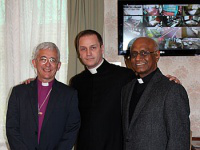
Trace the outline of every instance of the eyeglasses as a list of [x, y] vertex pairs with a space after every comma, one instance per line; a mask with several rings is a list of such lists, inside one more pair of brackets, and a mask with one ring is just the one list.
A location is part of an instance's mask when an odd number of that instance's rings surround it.
[[139, 52], [135, 51], [131, 51], [130, 55], [132, 59], [133, 58], [136, 58], [139, 53], [141, 57], [143, 57], [147, 56], [152, 53], [155, 53], [156, 51], [151, 52], [142, 50], [142, 51]]
[[39, 63], [44, 64], [48, 63], [47, 62], [48, 60], [51, 65], [55, 65], [59, 62], [54, 58], [50, 58], [42, 57], [38, 59]]

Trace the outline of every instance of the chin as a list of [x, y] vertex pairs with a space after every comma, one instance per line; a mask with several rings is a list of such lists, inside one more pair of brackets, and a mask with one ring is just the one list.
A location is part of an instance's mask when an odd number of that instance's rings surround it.
[[52, 79], [52, 76], [44, 76], [43, 78], [47, 80]]
[[138, 73], [142, 73], [146, 71], [140, 69], [136, 69], [134, 70]]
[[96, 65], [89, 63], [85, 65], [89, 68], [94, 68], [94, 66]]
[[88, 64], [87, 68], [89, 69], [93, 69], [95, 67], [93, 66], [89, 66]]
[[146, 73], [144, 72], [146, 71], [140, 71], [142, 70], [138, 71], [136, 69], [137, 74], [140, 76]]

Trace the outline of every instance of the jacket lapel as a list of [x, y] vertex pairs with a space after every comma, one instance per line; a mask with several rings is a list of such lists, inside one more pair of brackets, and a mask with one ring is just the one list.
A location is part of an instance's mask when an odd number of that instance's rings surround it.
[[37, 79], [34, 80], [34, 81], [30, 83], [30, 87], [29, 91], [30, 97], [30, 101], [32, 109], [33, 115], [34, 115], [34, 119], [37, 127], [38, 125], [38, 99], [37, 84]]
[[128, 129], [129, 127], [129, 111], [130, 103], [132, 95], [133, 90], [136, 82], [137, 80], [135, 79], [133, 80], [131, 80], [133, 81], [129, 83], [124, 90], [127, 92], [125, 94], [123, 98], [122, 96], [122, 100], [125, 105], [124, 108], [125, 111], [123, 116], [126, 118], [124, 118], [125, 124], [125, 129]]
[[130, 129], [133, 125], [137, 118], [147, 102], [149, 101], [152, 95], [154, 95], [156, 87], [155, 89], [155, 83], [160, 81], [162, 73], [161, 75], [161, 73], [159, 69], [158, 69], [152, 78], [149, 82], [142, 95], [139, 101], [138, 102], [138, 103], [133, 114], [132, 119], [131, 121], [129, 131]]

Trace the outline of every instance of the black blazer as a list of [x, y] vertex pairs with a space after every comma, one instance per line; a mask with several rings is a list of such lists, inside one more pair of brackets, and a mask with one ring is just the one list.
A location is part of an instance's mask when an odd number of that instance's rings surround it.
[[42, 126], [39, 144], [37, 136], [38, 132], [38, 104], [37, 79], [26, 85], [25, 84], [19, 85], [13, 88], [11, 95], [9, 99], [7, 114], [6, 125], [6, 132], [8, 140], [11, 150], [36, 150], [34, 149], [43, 150], [53, 150], [57, 149], [62, 150], [71, 150], [75, 142], [80, 125], [80, 116], [78, 108], [78, 103], [77, 92], [73, 89], [62, 83], [55, 80], [52, 89], [46, 111]]
[[182, 85], [176, 83], [171, 81], [162, 74], [159, 69], [158, 69], [149, 82], [142, 95], [136, 107], [129, 125], [129, 106], [133, 90], [136, 82], [136, 79], [129, 83], [123, 88], [122, 93], [122, 112], [123, 120], [124, 142], [124, 150], [189, 150], [190, 146], [190, 126], [189, 113], [190, 113], [188, 96], [185, 90]]

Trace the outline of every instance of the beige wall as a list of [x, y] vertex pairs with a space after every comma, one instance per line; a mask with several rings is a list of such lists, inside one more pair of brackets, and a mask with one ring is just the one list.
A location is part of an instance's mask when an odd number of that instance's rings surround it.
[[[190, 101], [190, 106], [191, 112], [190, 116], [191, 122], [191, 128], [193, 137], [200, 136], [200, 56], [196, 56], [172, 57], [167, 56], [169, 57], [161, 57], [159, 63], [159, 67], [165, 75], [166, 74], [170, 74], [175, 76], [180, 79], [183, 85], [186, 89], [188, 93]], [[104, 33], [105, 53], [105, 57], [108, 61], [113, 62], [121, 62], [122, 66], [124, 66], [123, 57], [117, 55], [117, 0], [104, 0], [104, 11], [105, 9], [104, 16]]]

